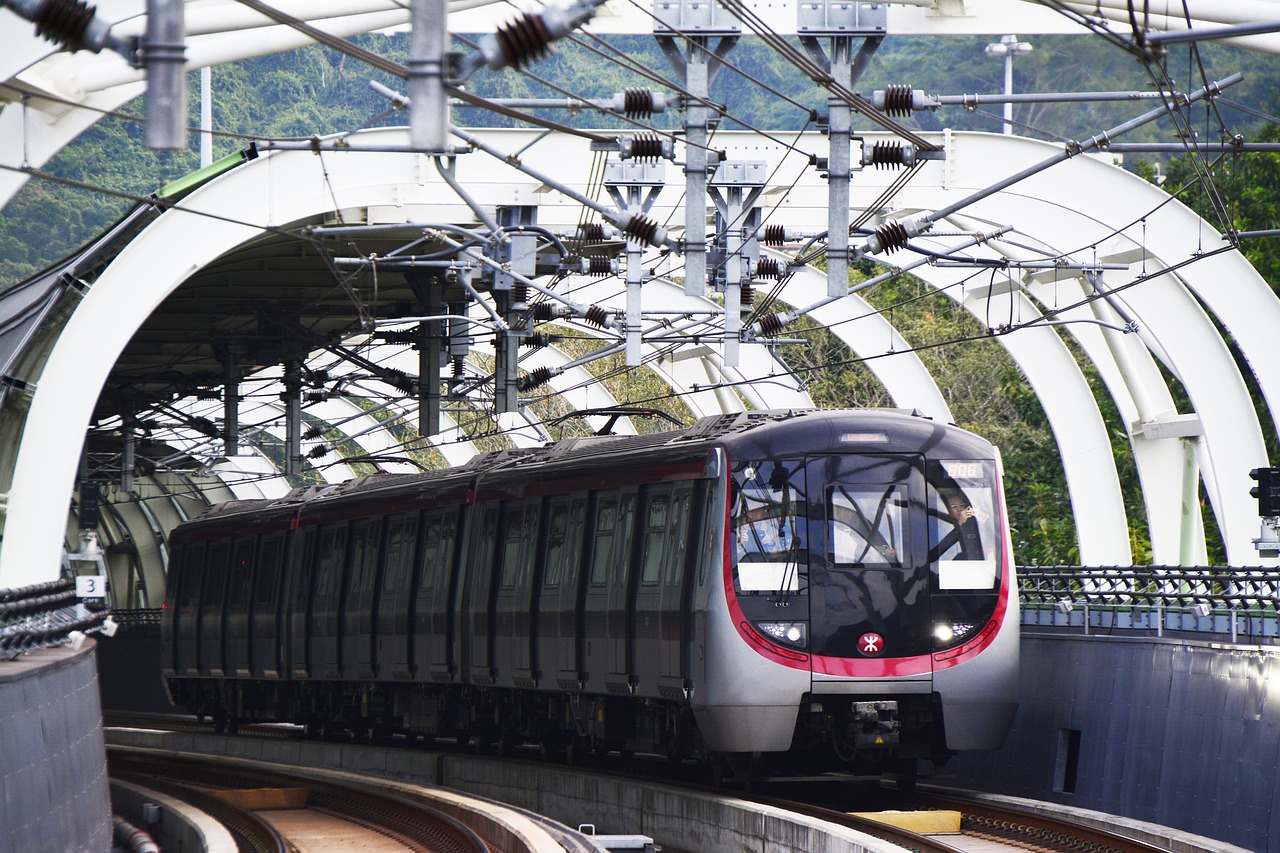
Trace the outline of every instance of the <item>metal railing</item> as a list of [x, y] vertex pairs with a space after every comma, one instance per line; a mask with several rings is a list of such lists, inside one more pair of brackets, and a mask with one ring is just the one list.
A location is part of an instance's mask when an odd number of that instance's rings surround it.
[[14, 589], [0, 590], [0, 659], [12, 659], [30, 651], [66, 645], [77, 645], [88, 632], [114, 633], [114, 624], [106, 610], [92, 610], [77, 598], [74, 578], [63, 579]]
[[1100, 567], [1057, 566], [1018, 568], [1023, 627], [1077, 629], [1086, 634], [1200, 635], [1268, 643], [1280, 642], [1280, 569], [1269, 567], [1197, 567], [1161, 566]]

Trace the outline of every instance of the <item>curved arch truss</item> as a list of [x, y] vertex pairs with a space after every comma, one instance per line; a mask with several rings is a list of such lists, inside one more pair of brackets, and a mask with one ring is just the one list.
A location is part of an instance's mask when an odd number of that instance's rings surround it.
[[[609, 191], [652, 225], [647, 246], [600, 219], [583, 229], [584, 178], [561, 167], [593, 158], [588, 139], [515, 130], [478, 133], [485, 148], [441, 161], [408, 150], [405, 130], [381, 130], [353, 136], [341, 150], [276, 150], [231, 169], [163, 210], [139, 208], [127, 238], [110, 235], [29, 290], [27, 314], [35, 317], [58, 282], [74, 281], [82, 296], [63, 324], [10, 360], [10, 375], [39, 378], [20, 393], [9, 383], [4, 410], [13, 440], [2, 461], [11, 469], [0, 586], [22, 586], [59, 546], [80, 547], [62, 515], [83, 463], [113, 484], [108, 530], [166, 529], [206, 499], [278, 495], [300, 483], [464, 461], [477, 452], [590, 431], [636, 432], [675, 419], [747, 409], [810, 406], [806, 372], [787, 363], [785, 341], [802, 317], [827, 328], [872, 374], [892, 404], [951, 421], [949, 403], [903, 331], [865, 299], [859, 276], [833, 289], [823, 272], [792, 263], [805, 243], [828, 231], [827, 182], [807, 161], [767, 138], [741, 131], [716, 135], [725, 160], [711, 180], [710, 286], [704, 294], [684, 283], [683, 173], [666, 161], [613, 161]], [[1038, 393], [1063, 461], [1083, 564], [1131, 564], [1128, 519], [1099, 396], [1110, 397], [1134, 451], [1155, 562], [1196, 564], [1205, 560], [1205, 533], [1195, 504], [1204, 488], [1233, 564], [1255, 563], [1256, 510], [1249, 496], [1249, 470], [1268, 463], [1249, 379], [1269, 412], [1280, 402], [1280, 365], [1263, 349], [1280, 323], [1280, 303], [1256, 272], [1188, 209], [1101, 156], [1074, 156], [992, 193], [986, 189], [1053, 156], [1061, 147], [1017, 137], [948, 133], [927, 138], [943, 152], [900, 185], [895, 170], [865, 170], [851, 181], [852, 242], [885, 239], [891, 252], [868, 242], [874, 282], [909, 270], [999, 343]], [[138, 569], [134, 601], [157, 601], [159, 576]], [[90, 435], [86, 463], [66, 450], [78, 446]], [[814, 134], [800, 147], [822, 151], [826, 138]], [[535, 176], [557, 173], [565, 185], [553, 188]], [[1220, 329], [1244, 357], [1235, 359]]]

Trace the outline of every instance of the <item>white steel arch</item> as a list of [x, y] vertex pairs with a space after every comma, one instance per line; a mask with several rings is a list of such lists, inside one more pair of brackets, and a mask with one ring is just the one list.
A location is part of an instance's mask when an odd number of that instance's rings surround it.
[[[1256, 561], [1250, 546], [1257, 519], [1248, 496], [1247, 470], [1266, 463], [1259, 426], [1245, 384], [1202, 303], [1227, 325], [1250, 363], [1262, 361], [1265, 326], [1280, 315], [1280, 302], [1236, 253], [1219, 254], [1210, 264], [1192, 259], [1185, 237], [1208, 232], [1198, 218], [1139, 179], [1097, 158], [1076, 157], [962, 210], [968, 222], [1013, 224], [1018, 239], [986, 244], [983, 255], [1024, 260], [1027, 253], [1077, 262], [1139, 246], [1141, 257], [1126, 270], [1107, 270], [1102, 280], [1112, 287], [1129, 282], [1145, 267], [1152, 277], [1114, 294], [1115, 306], [1140, 327], [1114, 348], [1095, 327], [1079, 332], [1126, 416], [1137, 414], [1131, 433], [1153, 442], [1190, 424], [1167, 416], [1168, 389], [1158, 379], [1157, 360], [1186, 388], [1200, 425], [1194, 453], [1234, 564]], [[317, 156], [309, 152], [276, 152], [225, 174], [162, 215], [115, 258], [90, 289], [53, 347], [31, 404], [13, 479], [0, 573], [4, 585], [22, 586], [55, 565], [76, 462], [61, 451], [81, 443], [95, 396], [117, 354], [158, 303], [191, 275], [269, 228], [304, 221], [337, 209], [378, 211], [383, 221], [394, 212], [404, 221], [469, 221], [464, 203], [441, 192], [441, 181], [420, 155], [382, 151]], [[1115, 511], [1114, 475], [1095, 404], [1053, 330], [1017, 330], [1002, 341], [1042, 394], [1069, 467], [1073, 501], [1081, 524], [1082, 557], [1124, 555], [1118, 541], [1124, 513]], [[880, 216], [895, 218], [938, 209], [1058, 150], [1048, 143], [984, 134], [948, 134], [948, 162], [928, 164]], [[713, 337], [694, 358], [656, 364], [676, 392], [699, 388], [695, 412], [728, 411], [743, 407], [743, 399], [702, 387], [778, 374], [777, 365], [764, 347], [746, 343], [739, 367], [726, 366]], [[459, 163], [459, 175], [482, 204], [530, 202], [532, 181], [504, 164], [477, 154]], [[800, 163], [796, 186], [772, 216], [815, 232], [825, 227], [825, 183]], [[970, 294], [965, 306], [977, 317], [1001, 313], [1029, 321], [1050, 308], [1050, 286], [1042, 276], [1027, 279], [1024, 296]], [[902, 358], [903, 374], [880, 376], [897, 401], [948, 418], [945, 400], [914, 358]], [[528, 161], [573, 162], [584, 141], [552, 136], [521, 154]], [[795, 405], [807, 399], [802, 390], [782, 384], [751, 387], [743, 394], [749, 406]], [[896, 333], [882, 316], [865, 339], [848, 324], [848, 339], [860, 353], [882, 352]], [[558, 227], [576, 220], [577, 210], [560, 197], [541, 198], [539, 222]], [[783, 290], [786, 302], [805, 306], [823, 289], [812, 273], [801, 273]], [[764, 157], [781, 156], [750, 134], [722, 133], [725, 148]], [[858, 179], [854, 208], [879, 195], [894, 173], [867, 172]], [[833, 323], [867, 311], [860, 299], [845, 297], [812, 313]], [[1267, 404], [1280, 400], [1280, 368], [1269, 365], [1255, 371]], [[488, 135], [510, 151], [525, 146], [535, 135], [525, 131], [495, 131]], [[358, 144], [399, 144], [403, 130], [363, 133]], [[645, 288], [673, 300], [681, 287], [659, 279]], [[921, 277], [944, 289], [955, 279], [927, 267]], [[669, 215], [678, 192], [666, 192], [654, 210]], [[948, 237], [925, 235], [920, 243], [945, 249]], [[826, 142], [812, 135], [801, 143], [820, 153]], [[1241, 309], [1229, 296], [1244, 292], [1250, 307]], [[226, 463], [239, 469], [256, 457], [241, 457]], [[603, 304], [621, 297], [612, 283]], [[1140, 226], [1144, 213], [1149, 223], [1144, 241]], [[268, 480], [254, 488], [279, 490]], [[540, 355], [551, 366], [561, 356]], [[520, 442], [541, 440], [531, 431]]]

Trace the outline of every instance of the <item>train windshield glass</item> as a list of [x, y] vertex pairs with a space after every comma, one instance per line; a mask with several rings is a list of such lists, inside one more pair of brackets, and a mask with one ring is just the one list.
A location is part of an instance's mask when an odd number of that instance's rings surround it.
[[930, 561], [937, 564], [938, 589], [943, 590], [991, 590], [999, 581], [999, 557], [994, 464], [988, 461], [940, 460], [928, 462]]
[[830, 487], [828, 504], [830, 551], [835, 566], [852, 567], [880, 566], [897, 567], [902, 565], [907, 508], [907, 492], [904, 484], [838, 484]]
[[733, 507], [732, 521], [737, 570], [737, 586], [739, 592], [800, 593], [805, 585], [803, 508], [805, 501], [803, 490], [796, 485], [803, 482], [803, 466], [797, 465], [790, 472], [783, 462], [746, 463], [734, 472], [738, 487]]

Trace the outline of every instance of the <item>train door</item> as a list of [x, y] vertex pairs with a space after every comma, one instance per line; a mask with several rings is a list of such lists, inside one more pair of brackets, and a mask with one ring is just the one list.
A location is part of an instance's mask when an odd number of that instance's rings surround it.
[[588, 502], [585, 494], [577, 494], [570, 500], [565, 525], [562, 547], [554, 551], [549, 549], [548, 560], [543, 580], [543, 612], [552, 615], [553, 624], [543, 636], [542, 642], [554, 645], [555, 670], [558, 687], [563, 690], [578, 689], [582, 682], [584, 669], [579, 642], [580, 627], [582, 620], [582, 602], [581, 598]]
[[216, 540], [209, 545], [203, 578], [203, 584], [199, 612], [198, 644], [201, 675], [219, 677], [225, 676], [224, 660], [225, 618], [224, 606], [230, 546], [229, 540]]
[[423, 516], [422, 544], [419, 550], [418, 580], [416, 586], [416, 601], [413, 611], [412, 649], [414, 667], [419, 676], [438, 682], [451, 681], [455, 673], [456, 654], [453, 631], [456, 554], [459, 514], [457, 509], [431, 510]]
[[617, 533], [614, 539], [609, 581], [607, 585], [607, 629], [608, 665], [606, 683], [612, 691], [628, 692], [633, 683], [634, 590], [638, 561], [634, 540], [638, 496], [635, 490], [624, 490], [619, 502]]
[[234, 543], [228, 582], [225, 631], [226, 667], [229, 676], [246, 677], [251, 674], [251, 653], [250, 640], [252, 587], [256, 561], [255, 557], [256, 535], [236, 539]]
[[340, 638], [342, 616], [341, 607], [346, 552], [347, 522], [323, 524], [319, 532], [315, 564], [315, 578], [311, 604], [310, 662], [314, 677], [336, 679], [341, 677]]
[[280, 578], [285, 556], [285, 532], [263, 534], [260, 544], [255, 575], [251, 624], [251, 673], [256, 677], [277, 678], [282, 670], [280, 658], [281, 641], [280, 598]]
[[660, 590], [658, 615], [659, 635], [658, 671], [660, 694], [673, 695], [672, 691], [679, 689], [681, 696], [689, 685], [685, 651], [692, 629], [689, 579], [695, 569], [693, 557], [698, 551], [696, 542], [692, 541], [693, 531], [698, 529], [699, 518], [693, 483], [681, 483], [674, 486], [671, 507], [672, 522], [664, 564]]
[[534, 565], [538, 544], [540, 500], [507, 504], [498, 544], [502, 551], [498, 559], [498, 583], [494, 595], [494, 663], [499, 675], [499, 683], [505, 686], [531, 686], [532, 672], [530, 625], [532, 602]]
[[172, 644], [174, 649], [174, 675], [193, 676], [199, 674], [198, 634], [199, 603], [206, 546], [204, 542], [191, 542], [182, 547], [180, 559], [176, 573], [171, 567], [170, 584], [177, 584], [174, 591]]
[[309, 611], [312, 592], [314, 585], [314, 556], [316, 536], [316, 527], [303, 527], [295, 535], [295, 545], [288, 574], [290, 581], [286, 594], [287, 632], [285, 643], [285, 669], [295, 678], [309, 678], [311, 671], [310, 647], [311, 625]]
[[382, 582], [379, 589], [376, 630], [376, 667], [381, 676], [406, 681], [412, 676], [410, 639], [413, 598], [411, 594], [418, 518], [416, 513], [405, 513], [390, 517], [387, 524], [386, 557]]
[[374, 658], [374, 629], [378, 600], [375, 594], [380, 563], [383, 520], [380, 516], [351, 522], [347, 577], [342, 604], [343, 613], [340, 636], [340, 649], [343, 676], [347, 679], [371, 679], [375, 677]]
[[868, 660], [928, 656], [932, 650], [930, 606], [930, 572], [928, 563], [923, 458], [917, 455], [867, 453], [807, 457], [806, 478], [809, 505], [810, 555], [811, 650], [816, 657]]
[[499, 518], [500, 504], [492, 503], [482, 507], [475, 547], [472, 551], [475, 559], [468, 568], [470, 585], [464, 609], [470, 621], [469, 629], [463, 633], [468, 646], [464, 656], [471, 683], [491, 686], [496, 675], [494, 653], [494, 585], [496, 541], [500, 531]]
[[593, 496], [585, 567], [585, 586], [579, 624], [578, 655], [582, 677], [588, 692], [604, 692], [604, 678], [608, 668], [607, 621], [610, 583], [614, 572], [615, 542], [619, 534], [619, 494], [615, 491], [597, 493]]

